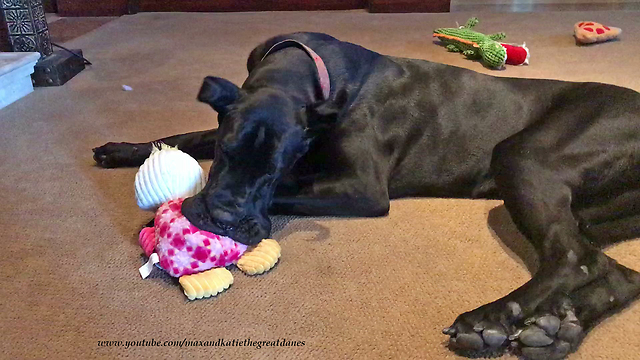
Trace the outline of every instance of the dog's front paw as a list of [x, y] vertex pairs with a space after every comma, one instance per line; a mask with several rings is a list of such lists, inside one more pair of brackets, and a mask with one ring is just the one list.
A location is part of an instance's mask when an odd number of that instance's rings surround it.
[[503, 305], [499, 302], [495, 302], [481, 307], [477, 309], [463, 314], [458, 317], [452, 326], [443, 330], [443, 333], [450, 336], [449, 343], [450, 349], [461, 355], [473, 358], [486, 357], [484, 358], [501, 356], [507, 349], [510, 343], [509, 337], [516, 333], [515, 323], [523, 317], [522, 308], [515, 302], [508, 302]]
[[109, 168], [133, 166], [140, 166], [150, 154], [152, 145], [146, 144], [116, 143], [110, 142], [102, 146], [93, 149], [93, 157], [97, 164], [98, 165], [105, 168]]

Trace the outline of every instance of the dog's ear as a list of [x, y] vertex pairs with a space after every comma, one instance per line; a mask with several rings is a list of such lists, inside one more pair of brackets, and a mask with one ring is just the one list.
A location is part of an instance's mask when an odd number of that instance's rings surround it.
[[348, 101], [348, 94], [345, 90], [341, 90], [336, 95], [335, 100], [328, 100], [315, 104], [306, 107], [307, 121], [307, 125], [308, 129], [315, 133], [316, 132], [331, 126], [337, 122], [340, 114], [345, 107]]
[[234, 103], [240, 96], [240, 89], [234, 84], [227, 80], [218, 77], [208, 76], [204, 80], [197, 98], [201, 102], [209, 104], [214, 110], [221, 114], [228, 112], [228, 106]]

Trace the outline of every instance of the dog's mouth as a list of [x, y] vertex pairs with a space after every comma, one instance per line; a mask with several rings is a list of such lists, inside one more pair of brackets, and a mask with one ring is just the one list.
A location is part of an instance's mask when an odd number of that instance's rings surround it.
[[227, 236], [240, 243], [251, 246], [256, 244], [269, 236], [271, 229], [271, 223], [268, 216], [254, 215], [235, 216], [219, 209], [212, 211], [206, 206], [206, 202], [197, 195], [193, 197], [185, 199], [182, 206], [182, 213], [191, 223], [199, 229], [223, 236]]
[[217, 228], [221, 230], [221, 232], [229, 233], [234, 232], [236, 228], [234, 226], [223, 223], [219, 221], [214, 221], [216, 220], [212, 221], [212, 225]]
[[[220, 229], [220, 232], [234, 239], [234, 240], [247, 245], [253, 245], [259, 243], [263, 238], [268, 236], [267, 229], [263, 230], [259, 224], [261, 223], [252, 216], [245, 216], [238, 221], [236, 226], [230, 225], [219, 221], [213, 220], [212, 223], [213, 224], [212, 229]], [[261, 235], [265, 233], [267, 235]]]

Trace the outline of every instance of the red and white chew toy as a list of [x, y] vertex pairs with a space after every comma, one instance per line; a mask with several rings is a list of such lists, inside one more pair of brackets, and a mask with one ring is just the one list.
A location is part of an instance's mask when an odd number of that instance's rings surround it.
[[511, 65], [528, 65], [530, 57], [529, 49], [527, 48], [525, 42], [521, 45], [514, 44], [500, 43], [500, 45], [506, 49], [507, 56], [505, 62], [506, 64]]

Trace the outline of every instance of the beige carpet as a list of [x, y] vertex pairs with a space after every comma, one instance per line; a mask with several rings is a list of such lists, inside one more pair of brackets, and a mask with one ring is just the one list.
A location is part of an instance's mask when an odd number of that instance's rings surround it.
[[[537, 263], [530, 246], [516, 233], [501, 202], [436, 199], [409, 199], [392, 202], [390, 216], [377, 219], [355, 219], [276, 217], [274, 237], [282, 243], [283, 255], [278, 267], [263, 277], [248, 277], [234, 269], [235, 282], [229, 290], [215, 299], [188, 302], [175, 281], [157, 272], [151, 279], [140, 280], [137, 269], [143, 261], [136, 234], [152, 215], [136, 208], [133, 189], [135, 169], [104, 170], [94, 166], [90, 148], [111, 141], [145, 141], [177, 133], [216, 127], [214, 112], [194, 99], [204, 75], [219, 75], [240, 84], [246, 75], [245, 58], [254, 45], [274, 34], [299, 30], [323, 31], [383, 53], [443, 62], [486, 72], [492, 71], [432, 43], [431, 30], [465, 22], [471, 13], [378, 15], [356, 12], [229, 14], [143, 14], [123, 17], [66, 44], [79, 49], [95, 64], [63, 87], [43, 89], [0, 111], [0, 193], [3, 201], [0, 219], [2, 258], [0, 269], [0, 324], [2, 331], [2, 358], [77, 359], [99, 358], [356, 359], [458, 359], [444, 347], [446, 337], [439, 332], [460, 313], [496, 299], [528, 280]], [[640, 12], [480, 14], [480, 32], [506, 31], [510, 42], [526, 42], [532, 53], [531, 65], [492, 73], [505, 76], [601, 81], [640, 89]], [[571, 359], [637, 359], [640, 348], [640, 303], [607, 321], [589, 335], [581, 349]], [[98, 347], [99, 340], [184, 340], [207, 341], [240, 339], [305, 341], [302, 347]], [[575, 47], [571, 26], [579, 20], [593, 20], [623, 28], [622, 40], [590, 47]], [[640, 242], [629, 242], [607, 251], [626, 266], [640, 270]], [[134, 91], [121, 91], [125, 83]]]

